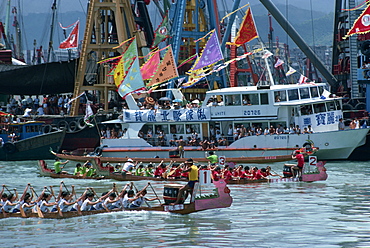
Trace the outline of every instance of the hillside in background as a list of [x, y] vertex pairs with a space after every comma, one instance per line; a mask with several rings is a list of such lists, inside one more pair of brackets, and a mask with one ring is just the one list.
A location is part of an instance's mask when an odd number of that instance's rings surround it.
[[[316, 10], [312, 11], [314, 29], [314, 33], [312, 33], [311, 11], [306, 8], [297, 7], [298, 3], [304, 1], [296, 0], [295, 6], [291, 5], [287, 8], [284, 4], [275, 4], [293, 25], [307, 43], [311, 45], [315, 43], [315, 45], [332, 45], [333, 13], [328, 13], [324, 7]], [[23, 21], [24, 49], [33, 49], [33, 43], [35, 38], [38, 46], [43, 45], [45, 49], [48, 45], [48, 41], [50, 35], [51, 13], [29, 13], [23, 17]], [[267, 11], [258, 0], [251, 1], [253, 13], [260, 36], [263, 41], [267, 43], [267, 36], [269, 28], [268, 23]], [[83, 11], [69, 11], [67, 12], [59, 13], [57, 17], [58, 22], [61, 22], [63, 26], [67, 26], [79, 19], [81, 23], [80, 28], [80, 40], [82, 39], [86, 20], [85, 15]], [[274, 19], [273, 24], [274, 31], [273, 38], [274, 42], [278, 36], [280, 43], [287, 43], [287, 35]], [[65, 39], [61, 28], [55, 25], [54, 42], [54, 49], [57, 49], [59, 43]], [[81, 9], [79, 1], [74, 1], [75, 9]], [[240, 21], [245, 11], [239, 11]], [[292, 41], [289, 41], [290, 48], [296, 46]], [[275, 1], [278, 2], [286, 2], [286, 0]], [[301, 5], [307, 7], [307, 0], [306, 3]], [[313, 1], [314, 7], [317, 1]], [[66, 5], [67, 0], [62, 3]], [[313, 42], [313, 37], [315, 37], [315, 42]], [[322, 3], [324, 6], [329, 4]], [[222, 8], [221, 4], [219, 7]]]

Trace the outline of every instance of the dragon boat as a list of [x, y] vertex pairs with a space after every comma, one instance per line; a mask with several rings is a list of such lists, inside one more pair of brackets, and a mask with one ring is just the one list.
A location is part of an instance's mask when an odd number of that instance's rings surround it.
[[[199, 183], [195, 185], [193, 193], [189, 203], [180, 202], [180, 204], [172, 205], [172, 204], [176, 199], [179, 189], [184, 185], [178, 184], [172, 184], [164, 185], [164, 190], [163, 195], [164, 203], [154, 206], [148, 205], [133, 209], [114, 209], [109, 212], [139, 211], [154, 211], [174, 213], [183, 215], [211, 209], [226, 208], [231, 206], [233, 200], [230, 194], [230, 190], [224, 180], [220, 180], [213, 182], [214, 188], [211, 194], [207, 195], [196, 195], [200, 192], [199, 187]], [[37, 213], [25, 213], [22, 208], [21, 212], [1, 214], [0, 218], [8, 218], [12, 217], [27, 218], [36, 218], [59, 219], [69, 218], [106, 213], [106, 210], [76, 211], [43, 213], [38, 209]]]

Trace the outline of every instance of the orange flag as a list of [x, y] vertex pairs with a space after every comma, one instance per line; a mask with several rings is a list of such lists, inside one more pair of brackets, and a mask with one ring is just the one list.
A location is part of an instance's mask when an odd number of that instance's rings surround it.
[[229, 42], [226, 44], [231, 45], [239, 46], [254, 39], [258, 37], [258, 35], [254, 22], [252, 14], [250, 8], [248, 8], [244, 17], [240, 30], [239, 30], [235, 39], [234, 42]]
[[170, 46], [165, 55], [160, 65], [159, 66], [157, 71], [153, 78], [146, 86], [147, 87], [152, 87], [161, 84], [161, 83], [176, 77], [178, 77], [178, 74], [177, 67], [175, 64], [173, 56], [172, 47]]

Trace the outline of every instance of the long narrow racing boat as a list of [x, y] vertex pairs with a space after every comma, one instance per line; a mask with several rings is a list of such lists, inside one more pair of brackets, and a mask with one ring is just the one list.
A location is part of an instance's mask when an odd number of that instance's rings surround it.
[[79, 176], [71, 174], [64, 174], [62, 173], [58, 174], [54, 172], [55, 171], [50, 168], [49, 168], [44, 160], [39, 160], [38, 163], [38, 167], [40, 176], [50, 177], [55, 178], [64, 178], [83, 179], [92, 179], [97, 180], [106, 179], [105, 177], [100, 175], [98, 176], [91, 177], [83, 176]]
[[[165, 186], [164, 195], [165, 203], [160, 205], [154, 206], [141, 207], [132, 209], [117, 209], [111, 210], [111, 212], [134, 211], [154, 211], [167, 212], [179, 214], [188, 214], [211, 209], [226, 208], [231, 206], [233, 200], [230, 194], [230, 190], [224, 180], [221, 180], [213, 183], [215, 187], [212, 195], [201, 195], [197, 196], [198, 191], [198, 187], [195, 187], [195, 191], [189, 203], [184, 203], [173, 205], [165, 198], [172, 198], [165, 195], [170, 191], [173, 197], [179, 191], [171, 191], [171, 189], [177, 189], [183, 185], [177, 184], [168, 185], [166, 190], [166, 184]], [[9, 213], [0, 215], [0, 218], [18, 217], [25, 218], [40, 218], [59, 219], [68, 218], [105, 213], [108, 212], [104, 210], [93, 210], [89, 211], [81, 211], [80, 213], [76, 211], [44, 213], [38, 211], [38, 213]]]
[[[269, 183], [290, 182], [298, 182], [300, 181], [305, 182], [324, 181], [327, 179], [328, 175], [327, 175], [325, 166], [326, 162], [322, 161], [318, 161], [320, 162], [317, 162], [315, 170], [311, 171], [304, 172], [301, 177], [294, 177], [296, 178], [290, 177], [275, 178], [267, 179], [261, 179], [257, 180], [245, 179], [247, 178], [228, 180], [227, 183], [230, 184], [243, 184], [264, 183]], [[285, 165], [285, 167], [288, 166], [289, 165]]]

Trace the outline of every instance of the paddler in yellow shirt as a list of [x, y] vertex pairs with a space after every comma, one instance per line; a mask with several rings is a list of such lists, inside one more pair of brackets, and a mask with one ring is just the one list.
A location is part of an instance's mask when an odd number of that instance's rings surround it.
[[184, 172], [189, 172], [188, 174], [188, 178], [189, 180], [187, 184], [180, 188], [178, 193], [177, 200], [173, 203], [170, 205], [175, 205], [180, 203], [183, 192], [187, 191], [186, 192], [186, 195], [184, 201], [186, 200], [189, 190], [192, 196], [194, 186], [196, 182], [198, 182], [199, 175], [198, 174], [198, 168], [197, 166], [193, 164], [193, 160], [191, 159], [189, 159], [185, 161], [185, 167], [183, 171]]

